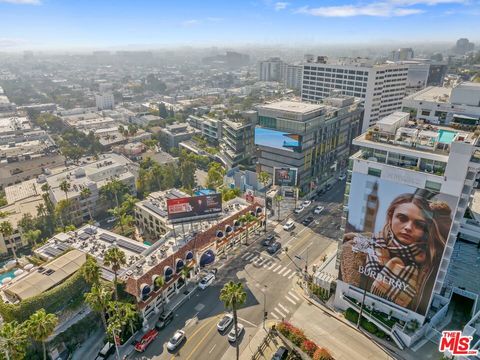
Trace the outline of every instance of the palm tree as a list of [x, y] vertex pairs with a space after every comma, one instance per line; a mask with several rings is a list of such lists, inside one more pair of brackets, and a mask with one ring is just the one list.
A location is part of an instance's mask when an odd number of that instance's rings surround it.
[[101, 272], [101, 270], [95, 258], [91, 256], [87, 255], [87, 259], [81, 269], [82, 273], [82, 275], [87, 283], [93, 286], [98, 285], [100, 280]]
[[247, 295], [243, 288], [243, 284], [239, 282], [235, 283], [232, 281], [227, 282], [221, 290], [220, 296], [220, 300], [224, 303], [225, 308], [232, 310], [234, 319], [234, 324], [236, 343], [236, 359], [239, 360], [239, 345], [237, 329], [238, 324], [237, 313], [237, 309], [243, 305], [246, 301], [246, 297]]
[[278, 221], [280, 221], [280, 205], [283, 200], [284, 199], [282, 195], [278, 194], [276, 195], [275, 195], [274, 199], [276, 203], [277, 207], [277, 211]]
[[[90, 189], [87, 187], [83, 187], [80, 193], [80, 198], [81, 200], [85, 200], [89, 198], [90, 197], [92, 193]], [[90, 220], [93, 220], [93, 217], [91, 211], [90, 204], [87, 204], [87, 208], [89, 215]]]
[[46, 214], [46, 209], [45, 205], [41, 203], [42, 204], [37, 205], [37, 215], [41, 217], [44, 217]]
[[26, 324], [29, 336], [33, 339], [42, 343], [43, 353], [43, 359], [46, 360], [47, 359], [46, 348], [45, 342], [53, 333], [58, 322], [57, 316], [53, 314], [46, 313], [45, 309], [42, 308], [31, 315], [27, 321], [26, 319]]
[[96, 284], [91, 287], [90, 292], [84, 294], [85, 301], [93, 311], [100, 313], [103, 325], [106, 331], [107, 329], [107, 323], [105, 314], [107, 310], [109, 301], [111, 301], [112, 293], [111, 289], [101, 285]]
[[1, 344], [5, 353], [7, 359], [17, 360], [24, 359], [27, 346], [27, 335], [24, 326], [21, 325], [23, 324], [19, 324], [15, 321], [11, 321], [13, 322], [3, 323], [0, 329]]
[[41, 190], [45, 193], [48, 193], [51, 187], [50, 186], [48, 183], [46, 183], [41, 186]]
[[266, 233], [267, 230], [267, 208], [266, 204], [267, 204], [266, 198], [267, 196], [267, 192], [265, 187], [270, 183], [270, 176], [267, 172], [263, 171], [259, 173], [258, 179], [260, 183], [264, 186], [265, 190], [264, 202], [265, 208], [265, 225], [264, 229]]
[[297, 204], [299, 192], [299, 189], [300, 191], [299, 187], [295, 186], [294, 189], [294, 208], [297, 208]]
[[250, 213], [248, 213], [240, 217], [240, 221], [242, 221], [243, 222], [245, 226], [246, 236], [245, 241], [245, 245], [248, 245], [249, 233], [249, 224], [252, 222], [257, 220], [257, 218]]
[[115, 301], [118, 301], [117, 278], [118, 272], [122, 266], [126, 264], [126, 257], [124, 252], [117, 247], [112, 247], [106, 251], [104, 259], [104, 265], [111, 267], [114, 273], [114, 289]]
[[15, 260], [18, 265], [18, 260], [15, 248], [16, 246], [15, 242], [14, 241], [11, 237], [13, 233], [13, 228], [10, 222], [8, 221], [3, 221], [0, 225], [0, 232], [2, 235], [5, 242], [7, 241], [7, 237], [11, 246], [12, 252]]
[[124, 322], [130, 329], [132, 336], [134, 333], [134, 327], [136, 324], [138, 320], [138, 313], [135, 305], [130, 303], [121, 303], [120, 310]]
[[65, 179], [60, 183], [59, 187], [64, 193], [65, 191], [66, 200], [68, 200], [68, 191], [70, 190], [71, 186], [70, 182], [67, 181], [67, 179]]
[[37, 242], [41, 235], [41, 230], [37, 230], [39, 229], [35, 230], [30, 230], [26, 232], [24, 236], [25, 236], [26, 239], [31, 246], [36, 246], [37, 244]]
[[187, 265], [184, 265], [184, 266], [181, 270], [180, 274], [184, 281], [187, 281], [187, 279], [191, 272], [193, 268]]
[[117, 207], [119, 207], [119, 193], [126, 187], [123, 183], [116, 179], [112, 179], [111, 181], [104, 185], [101, 189], [102, 193], [109, 199], [113, 196], [115, 200], [116, 206]]

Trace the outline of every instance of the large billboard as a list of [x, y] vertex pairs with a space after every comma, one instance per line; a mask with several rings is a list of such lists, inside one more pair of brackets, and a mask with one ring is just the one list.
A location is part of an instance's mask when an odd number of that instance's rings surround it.
[[354, 173], [350, 187], [347, 222], [341, 248], [340, 270], [339, 279], [346, 283], [358, 287], [384, 299], [422, 315], [426, 314], [450, 229], [458, 198], [453, 196], [401, 184], [369, 175]]
[[290, 133], [269, 129], [257, 127], [255, 129], [255, 144], [257, 145], [269, 147], [288, 151], [293, 152], [301, 152], [302, 148], [302, 136], [297, 134]]
[[177, 220], [185, 218], [214, 214], [222, 212], [222, 199], [221, 194], [216, 193], [216, 194], [170, 199], [167, 200], [167, 206], [168, 218], [171, 220]]
[[298, 169], [294, 168], [290, 168], [286, 167], [288, 168], [274, 168], [274, 179], [273, 181], [274, 185], [283, 186], [288, 186], [293, 187], [297, 185], [297, 181]]

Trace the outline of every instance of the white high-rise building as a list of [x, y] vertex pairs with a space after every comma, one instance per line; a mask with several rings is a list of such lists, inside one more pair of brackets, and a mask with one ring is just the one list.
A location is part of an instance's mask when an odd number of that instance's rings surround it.
[[258, 69], [258, 76], [260, 81], [281, 81], [282, 79], [283, 62], [280, 58], [276, 57], [272, 57], [267, 60], [259, 62]]
[[100, 110], [104, 110], [108, 109], [113, 110], [114, 106], [114, 98], [113, 93], [101, 93], [103, 94], [99, 94], [95, 95], [96, 105], [96, 107]]
[[402, 100], [405, 96], [408, 72], [408, 65], [391, 63], [378, 65], [366, 62], [361, 59], [351, 59], [347, 61], [337, 62], [333, 64], [327, 63], [304, 63], [303, 68], [303, 76], [301, 96], [303, 101], [319, 101], [330, 95], [333, 90], [340, 89], [343, 94], [363, 98], [365, 111], [362, 131], [366, 130], [380, 119], [400, 109], [402, 105]]
[[302, 81], [302, 77], [303, 69], [302, 65], [288, 64], [284, 64], [283, 67], [283, 82], [285, 86], [286, 87], [292, 89], [301, 89]]

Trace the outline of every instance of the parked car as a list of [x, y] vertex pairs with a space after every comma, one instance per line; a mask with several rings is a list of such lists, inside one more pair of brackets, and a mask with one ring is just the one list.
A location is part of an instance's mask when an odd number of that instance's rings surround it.
[[295, 208], [294, 212], [295, 214], [299, 214], [304, 210], [304, 206], [302, 205], [298, 206], [300, 207]]
[[155, 325], [156, 330], [160, 330], [164, 328], [173, 320], [174, 316], [174, 315], [173, 311], [169, 310], [167, 310], [167, 311], [161, 314], [158, 320]]
[[155, 329], [151, 329], [142, 337], [140, 341], [135, 344], [135, 350], [139, 352], [144, 352], [146, 349], [150, 344], [156, 338], [159, 332]]
[[110, 355], [114, 353], [115, 349], [114, 343], [110, 342], [107, 342], [99, 352], [95, 360], [100, 360], [107, 359]]
[[173, 351], [182, 343], [185, 338], [186, 340], [185, 333], [183, 330], [177, 330], [173, 336], [169, 341], [167, 344], [167, 349], [171, 351]]
[[267, 252], [271, 254], [275, 254], [281, 247], [281, 243], [279, 242], [275, 242], [267, 248]]
[[288, 355], [288, 351], [286, 347], [282, 346], [280, 346], [272, 357], [271, 360], [283, 360], [287, 359]]
[[323, 212], [324, 208], [323, 206], [317, 206], [314, 210], [314, 214], [321, 214]]
[[208, 273], [199, 283], [199, 288], [203, 290], [205, 289], [212, 284], [215, 278], [215, 275], [212, 273]]
[[[229, 332], [228, 336], [228, 340], [231, 342], [235, 342], [237, 339], [236, 335], [235, 334], [235, 329], [234, 326], [230, 332]], [[237, 335], [239, 338], [244, 330], [244, 326], [241, 324], [237, 324]]]
[[327, 191], [331, 189], [332, 185], [331, 184], [327, 184], [325, 190]]
[[302, 223], [304, 226], [308, 226], [314, 219], [313, 216], [307, 216], [302, 222]]
[[271, 234], [273, 233], [269, 234], [262, 240], [262, 245], [265, 246], [269, 246], [274, 242], [275, 238], [275, 234]]
[[304, 200], [302, 204], [304, 208], [305, 208], [311, 205], [312, 201], [310, 200]]
[[283, 229], [286, 231], [290, 231], [294, 229], [295, 228], [295, 224], [293, 220], [289, 220], [283, 225]]
[[341, 174], [338, 178], [339, 181], [344, 181], [346, 179], [346, 175], [345, 174]]
[[218, 323], [217, 325], [217, 329], [221, 332], [224, 332], [230, 326], [234, 319], [232, 314], [228, 313], [227, 315], [226, 313]]

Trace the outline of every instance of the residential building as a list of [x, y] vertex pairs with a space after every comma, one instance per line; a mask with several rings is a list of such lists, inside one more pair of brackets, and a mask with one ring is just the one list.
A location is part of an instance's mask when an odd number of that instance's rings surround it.
[[13, 103], [11, 103], [7, 96], [6, 96], [2, 87], [0, 87], [0, 114], [5, 113], [11, 113], [13, 114], [16, 110], [16, 105]]
[[96, 107], [100, 110], [104, 110], [108, 109], [113, 110], [114, 106], [114, 98], [113, 93], [107, 93], [96, 94], [95, 97]]
[[157, 124], [163, 119], [159, 116], [154, 115], [150, 114], [146, 114], [138, 115], [134, 117], [132, 117], [130, 122], [141, 126], [148, 126], [153, 124]]
[[301, 95], [302, 101], [316, 102], [330, 95], [332, 90], [339, 89], [343, 94], [358, 97], [364, 99], [364, 118], [362, 129], [364, 131], [378, 120], [389, 114], [401, 109], [401, 101], [405, 95], [408, 72], [408, 65], [392, 63], [378, 65], [367, 59], [342, 59], [333, 63], [328, 63], [324, 58], [318, 63], [308, 62], [303, 65], [303, 78]]
[[394, 61], [401, 61], [410, 60], [414, 58], [414, 52], [412, 48], [399, 48], [399, 49], [392, 51], [391, 58]]
[[179, 124], [175, 123], [175, 124], [168, 125], [164, 128], [160, 129], [161, 146], [166, 150], [169, 150], [173, 148], [177, 148], [180, 142], [191, 139], [194, 135], [198, 135], [201, 133], [200, 130], [194, 128], [187, 124], [183, 123]]
[[462, 55], [464, 55], [469, 52], [474, 50], [475, 45], [466, 38], [461, 38], [459, 39], [458, 39], [455, 46], [453, 50], [455, 54]]
[[258, 77], [260, 81], [281, 81], [283, 78], [283, 68], [284, 64], [282, 60], [278, 57], [273, 57], [266, 60], [259, 62], [258, 67]]
[[289, 186], [298, 186], [303, 193], [308, 193], [332, 179], [346, 168], [352, 139], [359, 134], [363, 110], [360, 99], [343, 95], [336, 96], [324, 99], [322, 104], [313, 104], [305, 102], [280, 101], [258, 106], [258, 124], [255, 130], [255, 144], [257, 148], [257, 172], [265, 171], [273, 177], [275, 168], [291, 168], [297, 173], [295, 184]]
[[283, 66], [282, 75], [283, 83], [285, 87], [290, 89], [301, 90], [302, 84], [303, 66], [298, 64], [286, 64], [286, 62]]
[[480, 84], [471, 82], [463, 82], [452, 88], [440, 87], [429, 87], [416, 93], [404, 98], [402, 102], [402, 110], [410, 113], [411, 117], [416, 120], [434, 124], [448, 124], [473, 128], [480, 124]]
[[205, 115], [201, 116], [190, 115], [187, 119], [187, 123], [192, 127], [200, 131], [199, 135], [200, 135], [210, 142], [216, 144], [220, 142], [222, 138], [222, 120], [215, 117]]
[[254, 122], [244, 118], [231, 119], [227, 118], [222, 121], [223, 125], [223, 134], [220, 146], [221, 150], [219, 156], [227, 168], [232, 168], [237, 166], [241, 163], [247, 161], [254, 156], [254, 130], [255, 126]]
[[[474, 133], [440, 126], [419, 125], [409, 120], [409, 113], [396, 112], [377, 122], [375, 126], [352, 141], [359, 151], [350, 157], [345, 196], [343, 223], [344, 235], [340, 242], [336, 266], [339, 271], [334, 302], [336, 308], [344, 310], [351, 308], [358, 312], [363, 307], [363, 315], [391, 337], [400, 349], [422, 344], [422, 337], [438, 343], [441, 330], [456, 329], [473, 336], [472, 347], [478, 348], [480, 343], [478, 325], [480, 281], [478, 277], [478, 250], [472, 250], [475, 246], [458, 237], [460, 229], [480, 172], [480, 153], [477, 146], [478, 138]], [[414, 258], [392, 255], [406, 246], [423, 244]], [[390, 256], [380, 259], [375, 256], [384, 246], [389, 249]], [[404, 271], [408, 268], [417, 269], [408, 275]], [[401, 271], [405, 276], [397, 276]]]

